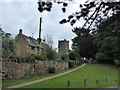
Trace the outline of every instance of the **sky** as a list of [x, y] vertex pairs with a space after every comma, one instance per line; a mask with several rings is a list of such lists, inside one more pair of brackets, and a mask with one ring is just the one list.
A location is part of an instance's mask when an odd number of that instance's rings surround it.
[[78, 27], [82, 26], [84, 21], [83, 20], [79, 21], [72, 27], [69, 23], [65, 24], [59, 24], [59, 21], [63, 19], [68, 17], [71, 14], [77, 11], [79, 11], [79, 6], [80, 2], [81, 4], [85, 2], [87, 0], [74, 0], [74, 1], [69, 3], [67, 9], [66, 13], [62, 13], [62, 9], [61, 11], [62, 6], [57, 4], [53, 4], [53, 8], [52, 8], [51, 12], [46, 12], [40, 13], [38, 10], [37, 0], [2, 0], [2, 1], [0, 0], [0, 24], [3, 30], [7, 33], [11, 33], [14, 38], [19, 32], [19, 29], [22, 29], [24, 34], [27, 36], [31, 36], [35, 38], [38, 38], [39, 24], [39, 18], [42, 17], [42, 39], [48, 35], [49, 36], [53, 38], [54, 44], [53, 42], [53, 47], [56, 48], [58, 47], [58, 40], [65, 40], [63, 39], [69, 40], [70, 49], [71, 49], [71, 45], [72, 43], [71, 39], [72, 39], [76, 36], [72, 31], [73, 28], [77, 26]]

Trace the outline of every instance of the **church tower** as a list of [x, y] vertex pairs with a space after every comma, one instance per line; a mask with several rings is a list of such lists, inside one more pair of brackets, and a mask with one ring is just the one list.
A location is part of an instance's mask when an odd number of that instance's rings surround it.
[[69, 40], [68, 42], [65, 38], [64, 40], [58, 41], [58, 50], [60, 57], [66, 53], [69, 53]]

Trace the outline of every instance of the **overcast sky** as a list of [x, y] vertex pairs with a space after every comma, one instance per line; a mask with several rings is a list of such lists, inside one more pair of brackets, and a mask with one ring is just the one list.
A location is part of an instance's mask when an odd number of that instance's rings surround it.
[[[62, 9], [61, 11], [62, 6], [57, 4], [53, 4], [53, 7], [51, 12], [46, 12], [40, 13], [38, 10], [37, 0], [2, 0], [4, 1], [0, 1], [0, 11], [2, 11], [0, 15], [0, 23], [2, 27], [2, 29], [6, 32], [11, 33], [14, 38], [18, 33], [20, 28], [23, 29], [23, 34], [27, 35], [28, 36], [33, 36], [34, 38], [38, 38], [39, 18], [41, 17], [43, 18], [42, 27], [42, 39], [47, 35], [53, 37], [54, 43], [54, 47], [58, 48], [58, 40], [62, 40], [65, 39], [69, 40], [70, 44], [70, 49], [71, 47], [72, 42], [71, 39], [72, 39], [76, 36], [72, 31], [73, 27], [68, 23], [63, 25], [59, 24], [59, 21], [64, 18], [67, 18], [68, 16], [69, 15], [75, 12], [75, 11], [79, 11], [79, 5], [80, 3], [84, 3], [85, 0], [74, 0], [74, 2], [69, 3], [68, 8], [67, 6], [67, 11], [66, 13], [62, 13]], [[76, 27], [76, 26], [78, 27], [82, 25], [83, 24], [83, 20], [80, 21], [82, 22], [78, 22], [73, 26]]]

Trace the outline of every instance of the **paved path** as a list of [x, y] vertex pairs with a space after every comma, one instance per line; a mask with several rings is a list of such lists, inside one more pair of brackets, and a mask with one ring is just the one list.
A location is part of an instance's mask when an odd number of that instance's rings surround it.
[[120, 88], [120, 86], [110, 86], [112, 87], [107, 87], [110, 88]]
[[118, 88], [116, 89], [120, 90], [120, 86], [112, 86], [110, 87], [106, 87], [109, 88]]
[[79, 67], [66, 72], [53, 76], [41, 79], [33, 81], [20, 84], [8, 87], [6, 88], [17, 88], [27, 85], [39, 82], [47, 80], [53, 78], [63, 75], [64, 75], [71, 72], [83, 67], [84, 66], [87, 64], [84, 64]]
[[109, 87], [103, 88], [93, 89], [96, 90], [120, 90], [120, 86], [113, 86]]

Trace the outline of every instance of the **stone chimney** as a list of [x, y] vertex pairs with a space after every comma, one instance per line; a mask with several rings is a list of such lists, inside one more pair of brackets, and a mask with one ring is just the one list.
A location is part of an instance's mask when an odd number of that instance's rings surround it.
[[19, 29], [19, 34], [22, 34], [22, 29]]

